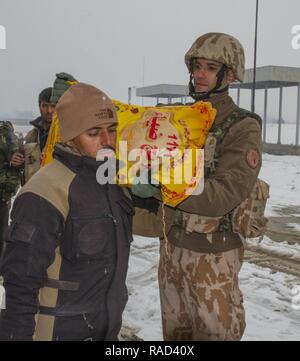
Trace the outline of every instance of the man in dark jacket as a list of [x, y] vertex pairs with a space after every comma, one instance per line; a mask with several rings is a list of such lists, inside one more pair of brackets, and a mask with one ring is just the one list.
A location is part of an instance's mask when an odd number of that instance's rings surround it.
[[52, 120], [52, 117], [55, 110], [55, 105], [50, 100], [52, 92], [52, 88], [50, 87], [41, 91], [38, 100], [39, 104], [40, 116], [34, 120], [29, 123], [35, 127], [26, 135], [25, 139], [26, 143], [38, 143], [41, 153], [45, 146], [47, 140], [48, 134]]
[[96, 162], [96, 154], [101, 148], [115, 147], [117, 118], [113, 103], [103, 92], [89, 85], [78, 83], [65, 92], [58, 103], [57, 110], [63, 143], [56, 145], [53, 162], [36, 173], [22, 189], [15, 202], [11, 216], [12, 220], [2, 267], [2, 271], [6, 293], [6, 309], [0, 313], [0, 340], [116, 340], [121, 326], [123, 310], [127, 301], [126, 278], [131, 235], [132, 202], [118, 185], [99, 185], [96, 180], [96, 172], [101, 162]]

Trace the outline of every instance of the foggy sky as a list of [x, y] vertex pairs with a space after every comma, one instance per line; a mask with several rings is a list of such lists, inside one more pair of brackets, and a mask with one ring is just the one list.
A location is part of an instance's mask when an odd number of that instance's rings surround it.
[[[29, 110], [38, 111], [37, 98], [39, 91], [48, 86], [52, 85], [57, 72], [64, 71], [72, 73], [76, 78], [99, 87], [115, 99], [127, 101], [128, 87], [163, 83], [188, 84], [188, 73], [184, 63], [184, 54], [199, 35], [210, 31], [227, 32], [238, 38], [245, 47], [247, 68], [253, 67], [253, 52], [255, 0], [87, 0], [0, 0], [0, 24], [7, 28], [6, 50], [0, 50], [0, 116], [6, 113], [13, 114], [21, 110]], [[260, 10], [257, 66], [280, 65], [300, 67], [300, 50], [293, 50], [291, 45], [292, 37], [291, 30], [293, 26], [300, 23], [300, 0], [260, 0]], [[294, 115], [295, 90], [287, 90], [285, 97], [293, 99], [287, 102], [283, 111]], [[247, 104], [249, 96], [244, 94], [241, 99]], [[258, 92], [258, 107], [261, 102], [262, 93]], [[141, 99], [133, 98], [134, 102], [141, 103]], [[274, 106], [277, 98], [274, 91]]]

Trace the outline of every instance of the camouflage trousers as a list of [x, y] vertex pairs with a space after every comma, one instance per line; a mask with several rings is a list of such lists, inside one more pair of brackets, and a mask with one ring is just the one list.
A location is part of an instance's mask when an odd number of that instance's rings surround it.
[[213, 254], [207, 254], [195, 252], [185, 249], [176, 247], [168, 242], [167, 248], [162, 240], [160, 253], [159, 276], [159, 283], [164, 341], [185, 341], [190, 340], [194, 341], [223, 340], [241, 340], [245, 327], [245, 314], [242, 295], [238, 283], [238, 274], [242, 264], [244, 251], [243, 247], [225, 252]]

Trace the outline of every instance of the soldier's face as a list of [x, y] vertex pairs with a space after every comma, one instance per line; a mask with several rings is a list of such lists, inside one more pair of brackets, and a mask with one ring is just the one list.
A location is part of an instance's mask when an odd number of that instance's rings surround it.
[[[208, 60], [200, 58], [194, 60], [192, 72], [194, 80], [194, 85], [196, 92], [208, 92], [212, 90], [216, 86], [217, 80], [217, 73], [222, 69], [222, 64], [218, 62], [212, 60]], [[223, 82], [222, 87], [228, 85], [229, 80], [227, 75], [227, 73]]]
[[41, 116], [46, 122], [51, 123], [53, 114], [55, 110], [55, 104], [50, 103], [45, 101], [42, 101], [39, 107], [40, 108], [40, 112]]
[[71, 146], [75, 148], [81, 155], [96, 158], [98, 151], [104, 148], [111, 148], [116, 149], [116, 135], [117, 123], [109, 124], [103, 125], [96, 127], [90, 129], [81, 134], [70, 142], [69, 142]]

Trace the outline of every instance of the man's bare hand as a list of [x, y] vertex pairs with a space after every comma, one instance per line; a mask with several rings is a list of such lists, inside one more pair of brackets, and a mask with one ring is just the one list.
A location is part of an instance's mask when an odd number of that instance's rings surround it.
[[17, 167], [23, 165], [24, 163], [24, 156], [20, 153], [17, 152], [12, 155], [11, 160], [10, 162], [13, 167]]

